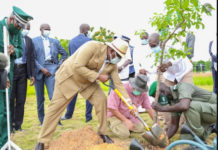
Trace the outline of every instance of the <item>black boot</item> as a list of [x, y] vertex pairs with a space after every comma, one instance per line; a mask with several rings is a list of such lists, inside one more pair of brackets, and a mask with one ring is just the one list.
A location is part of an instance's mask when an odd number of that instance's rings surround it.
[[42, 143], [37, 143], [37, 145], [36, 145], [34, 150], [44, 150], [44, 144]]
[[104, 143], [115, 143], [113, 141], [109, 136], [105, 135], [100, 135], [101, 139], [102, 138]]

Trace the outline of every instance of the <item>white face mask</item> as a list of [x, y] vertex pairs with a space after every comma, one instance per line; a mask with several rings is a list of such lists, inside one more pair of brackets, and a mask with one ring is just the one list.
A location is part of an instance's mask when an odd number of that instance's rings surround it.
[[43, 36], [46, 38], [48, 38], [50, 33], [50, 31], [48, 30], [44, 30], [43, 32]]
[[89, 38], [91, 38], [91, 31], [88, 31], [87, 35], [85, 35]]
[[22, 31], [22, 35], [25, 36], [27, 36], [29, 32], [29, 30], [23, 29]]

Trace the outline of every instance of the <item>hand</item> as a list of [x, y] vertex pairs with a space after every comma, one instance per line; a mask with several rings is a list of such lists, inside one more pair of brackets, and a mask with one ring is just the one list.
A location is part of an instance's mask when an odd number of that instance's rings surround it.
[[7, 82], [6, 88], [9, 88], [10, 86], [10, 82], [8, 78], [7, 80], [6, 84]]
[[128, 119], [127, 119], [123, 122], [126, 127], [130, 130], [134, 130], [134, 126], [132, 122]]
[[160, 103], [153, 102], [151, 106], [152, 106], [153, 109], [157, 111], [161, 111], [161, 113], [164, 109], [164, 107], [159, 104]]
[[105, 82], [109, 80], [109, 76], [104, 74], [105, 75], [101, 74], [100, 74], [97, 79], [98, 80], [99, 80], [104, 83]]
[[172, 67], [172, 63], [170, 62], [168, 62], [164, 64], [163, 64], [160, 66], [158, 66], [158, 69], [162, 72], [168, 71], [167, 70], [171, 65]]
[[136, 117], [137, 113], [138, 115], [138, 110], [134, 104], [132, 105], [133, 109], [131, 110], [130, 111], [131, 114]]
[[119, 67], [118, 68], [118, 73], [120, 73], [123, 69], [123, 67], [121, 66]]
[[14, 46], [12, 45], [10, 45], [7, 47], [8, 49], [9, 56], [10, 55], [15, 53]]
[[30, 84], [28, 85], [33, 86], [35, 82], [35, 78], [33, 77], [31, 77], [30, 80]]
[[47, 69], [43, 68], [41, 70], [43, 74], [47, 77], [51, 76], [51, 74], [50, 71], [49, 73]]
[[140, 69], [139, 72], [141, 74], [146, 75], [147, 74], [145, 69]]

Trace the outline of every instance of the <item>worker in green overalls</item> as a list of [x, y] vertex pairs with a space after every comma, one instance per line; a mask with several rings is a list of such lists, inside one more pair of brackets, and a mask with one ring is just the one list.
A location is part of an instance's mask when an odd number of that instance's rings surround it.
[[[9, 18], [6, 17], [2, 20], [0, 22], [0, 52], [4, 54], [4, 32], [3, 28], [6, 27], [6, 31], [9, 37], [9, 40], [8, 53], [10, 56], [10, 70], [8, 76], [8, 78], [10, 82], [10, 86], [8, 91], [9, 97], [10, 100], [10, 97], [13, 85], [13, 76], [14, 64], [14, 60], [17, 58], [22, 57], [23, 51], [22, 38], [21, 31], [29, 21], [33, 19], [33, 18], [24, 12], [24, 11], [17, 7], [13, 6], [13, 11]], [[0, 149], [7, 141], [7, 126], [6, 101], [5, 90], [0, 90]]]
[[[182, 82], [173, 86], [167, 87], [164, 83], [160, 83], [160, 87], [159, 90], [160, 94], [158, 103], [154, 102], [151, 107], [157, 111], [164, 112], [171, 112], [171, 122], [169, 127], [166, 132], [169, 139], [177, 132], [179, 125], [179, 120], [182, 112], [186, 119], [186, 123], [191, 129], [195, 134], [205, 141], [208, 136], [212, 133], [217, 131], [216, 127], [217, 107], [217, 95], [214, 93], [195, 86], [191, 84]], [[149, 91], [149, 95], [154, 97], [156, 92], [157, 82], [155, 81], [150, 87]], [[191, 140], [194, 138], [189, 134], [182, 134], [181, 132], [180, 139], [187, 139]]]

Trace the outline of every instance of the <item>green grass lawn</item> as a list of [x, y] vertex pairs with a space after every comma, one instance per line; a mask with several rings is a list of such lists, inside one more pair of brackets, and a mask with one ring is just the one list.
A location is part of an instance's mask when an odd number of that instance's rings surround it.
[[[12, 140], [20, 147], [25, 150], [33, 150], [36, 143], [37, 143], [37, 139], [39, 132], [41, 128], [37, 115], [37, 106], [35, 92], [34, 87], [29, 86], [28, 89], [27, 99], [26, 101], [25, 108], [24, 121], [22, 127], [24, 131], [22, 132], [16, 132], [16, 133], [12, 135]], [[92, 113], [93, 115], [93, 120], [87, 123], [85, 123], [85, 99], [83, 98], [79, 95], [76, 105], [73, 117], [72, 119], [64, 121], [62, 121], [63, 125], [64, 126], [58, 126], [54, 136], [53, 136], [55, 140], [61, 133], [62, 133], [68, 130], [72, 130], [83, 127], [87, 125], [88, 125], [92, 126], [96, 131], [98, 122], [95, 113], [94, 109]], [[197, 86], [201, 87], [210, 91], [212, 91], [212, 77], [211, 75], [200, 77], [198, 75], [194, 75], [194, 81]], [[113, 138], [114, 139], [116, 143], [120, 143], [124, 148], [126, 150], [130, 149], [129, 148], [129, 144], [132, 138], [136, 137], [137, 138], [138, 138], [142, 137], [138, 134], [132, 134], [130, 138], [126, 139], [121, 139], [114, 137], [110, 131], [109, 132], [109, 136]], [[145, 120], [148, 124], [150, 126], [152, 126], [152, 121], [149, 117], [147, 113], [145, 113], [141, 115]], [[45, 91], [45, 112], [50, 101], [49, 101], [46, 90]], [[178, 132], [173, 138], [171, 141], [173, 141], [178, 140], [179, 136]], [[102, 84], [102, 88], [104, 89], [106, 96], [108, 88], [103, 85]], [[211, 135], [208, 140], [210, 144], [212, 140], [215, 135]]]

